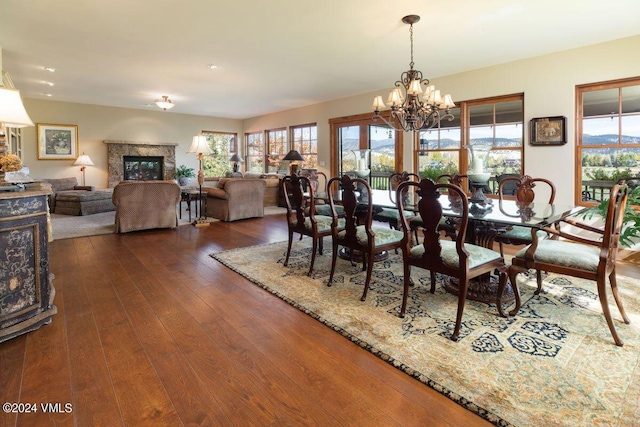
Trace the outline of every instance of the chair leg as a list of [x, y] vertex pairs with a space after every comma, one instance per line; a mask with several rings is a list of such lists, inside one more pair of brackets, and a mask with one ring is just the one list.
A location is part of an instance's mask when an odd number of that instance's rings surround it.
[[626, 314], [621, 300], [619, 296], [617, 283], [615, 265], [612, 271], [609, 276], [609, 279], [612, 291], [615, 301], [623, 319], [626, 324], [631, 324], [630, 320]]
[[497, 243], [499, 243], [499, 245], [500, 253], [502, 258], [504, 258], [504, 253], [503, 242], [501, 241]]
[[337, 258], [338, 246], [337, 242], [333, 242], [332, 247], [332, 259], [330, 272], [330, 276], [328, 282], [328, 286], [331, 286], [335, 270], [336, 262]]
[[306, 275], [310, 277], [312, 275], [316, 254], [319, 239], [317, 238], [312, 237], [313, 242], [312, 245], [312, 252], [309, 271]]
[[403, 291], [403, 295], [399, 318], [404, 318], [406, 312], [406, 308], [408, 297], [409, 287], [410, 283], [411, 265], [405, 261], [403, 271], [404, 269]]
[[319, 254], [322, 255], [323, 255], [323, 237], [319, 237]]
[[430, 293], [434, 294], [435, 293], [436, 283], [436, 274], [432, 269], [430, 272], [431, 285], [430, 289]]
[[597, 285], [598, 293], [602, 309], [604, 315], [609, 328], [615, 342], [617, 346], [623, 346], [623, 342], [620, 338], [616, 331], [607, 301], [606, 290], [606, 278], [602, 277], [597, 280]]
[[535, 295], [539, 295], [542, 291], [542, 273], [540, 270], [536, 270], [536, 274], [537, 288], [535, 292], [534, 293]]
[[293, 231], [289, 231], [288, 244], [287, 252], [285, 260], [283, 265], [288, 267], [288, 263], [292, 246], [293, 236]]
[[367, 265], [367, 269], [365, 282], [363, 294], [360, 301], [365, 301], [366, 297], [370, 284], [371, 279], [374, 260], [374, 251], [372, 250], [366, 254], [366, 258], [363, 253], [363, 260], [368, 259], [366, 263]]
[[461, 327], [461, 323], [468, 290], [468, 278], [459, 278], [458, 301], [458, 306], [454, 331], [450, 338], [453, 342], [458, 340]]
[[[497, 298], [496, 303], [499, 314], [502, 317], [507, 317], [504, 312], [502, 306], [502, 298], [508, 282], [507, 273], [511, 270], [502, 267], [499, 272], [499, 285], [497, 293]], [[517, 280], [513, 280], [509, 282], [511, 282], [515, 298], [515, 305], [514, 309], [509, 312], [509, 316], [515, 316], [519, 310], [521, 306], [521, 301], [518, 288], [517, 287]], [[514, 274], [517, 275], [518, 271]]]

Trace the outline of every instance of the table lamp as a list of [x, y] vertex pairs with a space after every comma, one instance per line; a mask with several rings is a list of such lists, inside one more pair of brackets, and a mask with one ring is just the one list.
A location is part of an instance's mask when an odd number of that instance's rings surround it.
[[76, 160], [73, 165], [76, 166], [81, 166], [82, 178], [82, 185], [85, 186], [85, 174], [86, 166], [94, 166], [94, 164], [88, 155], [86, 155], [83, 151], [83, 154], [79, 156]]
[[239, 164], [244, 162], [241, 156], [240, 156], [236, 153], [234, 153], [230, 158], [229, 160], [233, 162], [233, 172], [238, 172]]
[[198, 181], [199, 187], [200, 213], [200, 217], [194, 221], [193, 225], [197, 227], [209, 226], [204, 213], [203, 214], [202, 191], [202, 187], [204, 183], [204, 173], [202, 165], [203, 156], [206, 154], [210, 154], [213, 152], [209, 147], [205, 135], [198, 135], [193, 137], [192, 145], [186, 153], [193, 153], [197, 154], [199, 163]]
[[[290, 150], [287, 154], [283, 159], [283, 160], [290, 161], [303, 161], [305, 160], [298, 151], [294, 150]], [[290, 174], [294, 174], [297, 173], [298, 169], [298, 164], [291, 164], [290, 162]]]

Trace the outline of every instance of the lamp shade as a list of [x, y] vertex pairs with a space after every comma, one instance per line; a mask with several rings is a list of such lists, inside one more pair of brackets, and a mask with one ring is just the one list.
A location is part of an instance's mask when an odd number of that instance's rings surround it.
[[6, 127], [19, 128], [30, 126], [34, 126], [34, 124], [28, 115], [23, 105], [19, 91], [17, 90], [0, 87], [0, 123], [3, 123]]
[[169, 96], [162, 96], [162, 100], [156, 100], [155, 103], [158, 107], [163, 109], [165, 111], [174, 107], [176, 105], [172, 103], [172, 101], [167, 97]]
[[244, 162], [241, 156], [240, 156], [236, 153], [235, 153], [230, 157], [229, 161], [242, 163]]
[[87, 155], [83, 153], [83, 154], [79, 156], [76, 160], [73, 165], [76, 166], [94, 166], [94, 164], [88, 155]]
[[305, 160], [297, 150], [290, 150], [287, 154], [283, 159], [283, 160], [292, 161], [303, 161]]
[[198, 135], [193, 137], [192, 144], [187, 153], [204, 154], [211, 154], [212, 150], [209, 147], [205, 135]]

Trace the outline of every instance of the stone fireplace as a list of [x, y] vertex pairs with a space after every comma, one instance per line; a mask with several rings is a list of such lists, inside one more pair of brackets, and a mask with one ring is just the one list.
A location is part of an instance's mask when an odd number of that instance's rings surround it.
[[[121, 180], [131, 179], [133, 175], [125, 176], [125, 157], [133, 157], [154, 158], [159, 162], [161, 158], [161, 164], [158, 169], [159, 179], [167, 180], [175, 178], [175, 147], [179, 144], [175, 143], [160, 143], [104, 140], [103, 142], [108, 145], [108, 187], [115, 187]], [[145, 170], [144, 175], [136, 175], [142, 177], [154, 175]], [[146, 170], [148, 165], [144, 165]]]

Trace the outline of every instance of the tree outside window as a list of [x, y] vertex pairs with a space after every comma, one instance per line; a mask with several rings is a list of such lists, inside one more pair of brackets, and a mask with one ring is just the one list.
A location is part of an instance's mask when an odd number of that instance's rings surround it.
[[289, 145], [287, 139], [287, 132], [286, 128], [269, 130], [266, 132], [267, 138], [267, 151], [266, 155], [267, 167], [267, 172], [271, 172], [275, 173], [279, 170], [287, 170], [287, 166], [282, 159], [289, 152]]
[[255, 133], [249, 133], [245, 134], [246, 150], [247, 155], [246, 158], [246, 171], [260, 173], [265, 171], [264, 162], [265, 164], [265, 152], [262, 132], [257, 132]]
[[206, 138], [212, 153], [203, 157], [203, 168], [205, 177], [224, 177], [227, 173], [232, 171], [232, 163], [228, 160], [232, 154], [237, 152], [237, 133], [231, 133], [208, 131], [201, 132]]
[[317, 168], [317, 128], [316, 124], [311, 124], [307, 125], [301, 125], [292, 127], [292, 134], [293, 148], [299, 152], [305, 160], [301, 165], [301, 168]]

